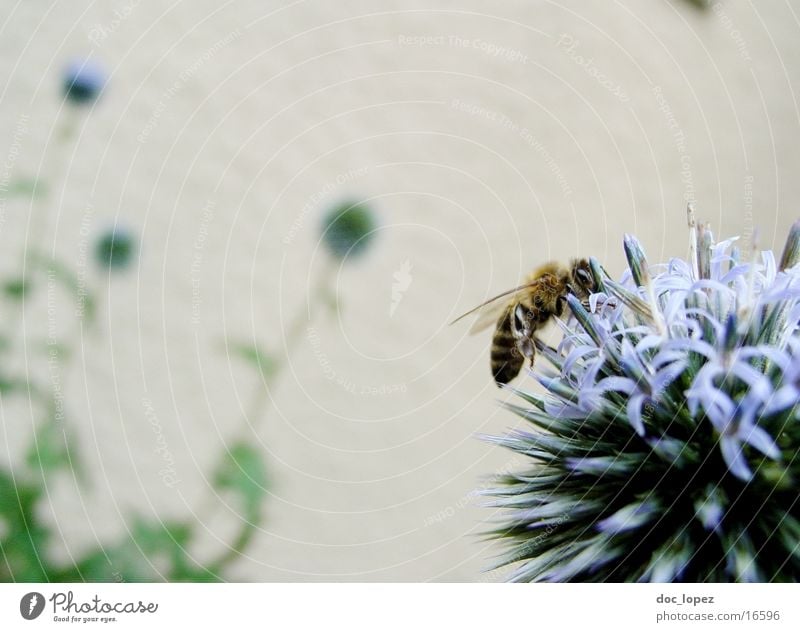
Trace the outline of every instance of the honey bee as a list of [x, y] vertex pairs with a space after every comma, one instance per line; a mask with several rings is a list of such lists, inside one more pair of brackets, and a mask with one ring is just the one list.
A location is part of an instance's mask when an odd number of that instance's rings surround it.
[[534, 334], [555, 316], [561, 317], [567, 303], [566, 296], [571, 293], [584, 303], [596, 288], [588, 261], [584, 259], [572, 259], [568, 266], [557, 262], [549, 262], [535, 269], [527, 278], [523, 285], [502, 293], [457, 318], [454, 323], [476, 312], [479, 316], [470, 330], [471, 334], [480, 332], [494, 324], [495, 328], [492, 340], [491, 358], [491, 370], [497, 386], [504, 386], [518, 375], [526, 359], [533, 365], [535, 350]]

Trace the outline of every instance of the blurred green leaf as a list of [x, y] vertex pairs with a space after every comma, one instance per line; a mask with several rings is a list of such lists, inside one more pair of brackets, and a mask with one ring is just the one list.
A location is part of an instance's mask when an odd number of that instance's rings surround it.
[[176, 573], [170, 577], [170, 581], [176, 581], [196, 583], [205, 582], [217, 582], [221, 580], [220, 576], [211, 569], [195, 566], [193, 566]]
[[111, 560], [110, 556], [114, 552], [106, 549], [97, 549], [92, 551], [74, 565], [69, 565], [51, 574], [50, 581], [59, 583], [68, 582], [72, 583], [83, 582], [102, 582], [129, 581], [133, 580], [124, 577]]
[[228, 352], [239, 357], [258, 370], [263, 380], [267, 381], [276, 373], [278, 366], [277, 360], [254, 343], [249, 343], [233, 341], [228, 341], [227, 346]]
[[65, 424], [55, 418], [56, 410], [53, 417], [37, 429], [34, 440], [31, 444], [26, 456], [26, 463], [33, 470], [35, 474], [45, 476], [57, 470], [72, 470], [82, 478], [78, 464], [77, 451], [68, 434]]
[[77, 274], [70, 268], [52, 257], [31, 250], [27, 256], [29, 263], [45, 272], [48, 276], [52, 275], [53, 280], [58, 283], [71, 295], [78, 305], [77, 314], [88, 322], [92, 321], [95, 313], [95, 302], [83, 279], [79, 278]]
[[191, 534], [191, 529], [187, 525], [177, 522], [149, 523], [137, 518], [132, 531], [133, 541], [140, 547], [145, 554], [152, 555], [166, 552], [174, 568], [179, 567], [185, 564], [185, 554]]
[[7, 376], [0, 373], [0, 393], [9, 393], [13, 391], [18, 390], [23, 384], [19, 379]]
[[257, 522], [262, 498], [266, 492], [267, 486], [267, 473], [260, 454], [254, 448], [243, 442], [239, 442], [230, 449], [223, 463], [214, 476], [214, 485], [219, 489], [230, 490], [242, 497], [245, 515], [252, 522]]
[[11, 182], [8, 189], [9, 196], [24, 196], [34, 198], [43, 197], [47, 191], [47, 187], [35, 179], [33, 178], [21, 178]]
[[176, 580], [199, 571], [187, 557], [186, 548], [191, 534], [189, 527], [181, 523], [151, 523], [136, 517], [130, 529], [130, 535], [115, 545], [91, 551], [75, 565], [62, 571], [57, 577], [57, 581], [77, 582], [81, 581], [98, 582], [150, 582], [164, 579]]
[[24, 299], [29, 289], [29, 284], [25, 278], [20, 277], [6, 280], [3, 284], [2, 287], [3, 292], [7, 298], [16, 301], [20, 301]]
[[40, 339], [29, 342], [30, 348], [42, 353], [48, 357], [56, 359], [63, 364], [69, 362], [72, 354], [72, 349], [68, 344], [60, 342], [55, 342], [51, 339]]
[[325, 308], [335, 313], [341, 310], [341, 299], [337, 293], [329, 288], [325, 288], [320, 295], [320, 299]]
[[[219, 581], [220, 577], [208, 569], [198, 566], [191, 558], [188, 552], [188, 548], [192, 533], [190, 528], [187, 524], [177, 522], [157, 523], [149, 523], [139, 519], [135, 523], [132, 532], [132, 537], [127, 546], [128, 550], [128, 559], [136, 559], [138, 549], [142, 549], [138, 556], [143, 558], [149, 567], [148, 559], [153, 562], [156, 567], [161, 560], [154, 559], [162, 555], [168, 561], [168, 570], [164, 575], [168, 581], [207, 582]], [[151, 567], [152, 579], [161, 579]]]
[[43, 491], [39, 487], [30, 485], [12, 477], [9, 473], [0, 470], [0, 520], [3, 524], [0, 542], [0, 581], [34, 582], [49, 581], [44, 562], [40, 558], [40, 551], [44, 550], [49, 533], [34, 517], [34, 506]]

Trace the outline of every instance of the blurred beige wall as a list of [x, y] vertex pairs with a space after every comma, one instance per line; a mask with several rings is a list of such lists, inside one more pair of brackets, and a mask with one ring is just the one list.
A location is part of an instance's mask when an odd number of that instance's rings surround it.
[[[24, 243], [53, 251], [99, 287], [99, 324], [83, 335], [64, 306], [57, 326], [78, 341], [78, 359], [63, 380], [67, 404], [93, 484], [81, 491], [65, 479], [53, 490], [43, 519], [58, 527], [62, 560], [125, 532], [133, 511], [173, 518], [196, 514], [208, 527], [197, 557], [230, 535], [239, 517], [225, 499], [210, 502], [207, 476], [224, 446], [244, 434], [264, 451], [272, 483], [262, 531], [235, 568], [235, 580], [497, 580], [480, 572], [497, 550], [477, 537], [492, 512], [479, 508], [472, 494], [484, 477], [514, 465], [511, 456], [476, 439], [477, 433], [497, 433], [519, 422], [501, 409], [488, 369], [488, 336], [466, 337], [467, 326], [446, 326], [459, 313], [516, 282], [532, 266], [547, 259], [593, 254], [617, 275], [623, 268], [621, 241], [625, 231], [639, 235], [652, 262], [686, 254], [685, 203], [690, 198], [718, 236], [749, 235], [758, 227], [763, 245], [779, 247], [800, 202], [800, 17], [790, 2], [716, 2], [705, 11], [686, 1], [423, 0], [250, 2], [4, 2], [0, 18], [0, 142], [6, 155], [16, 147], [12, 176], [38, 174], [49, 190], [46, 204], [15, 198], [4, 201], [0, 239], [0, 268], [16, 269]], [[237, 359], [226, 356], [223, 339], [257, 340], [280, 356], [288, 328], [329, 261], [318, 240], [319, 214], [346, 197], [370, 201], [381, 221], [370, 252], [331, 271], [342, 303], [336, 316], [316, 315], [311, 335], [304, 326], [262, 417], [248, 413], [260, 381]], [[75, 118], [77, 142], [59, 149], [60, 68], [75, 55], [98, 58], [111, 72], [107, 91], [93, 109]], [[136, 267], [109, 278], [84, 261], [87, 241], [117, 219], [142, 237]], [[7, 462], [19, 460], [32, 422], [24, 405], [2, 409]], [[26, 308], [26, 337], [47, 327], [40, 302]], [[399, 302], [392, 299], [393, 275], [406, 264], [411, 279]], [[179, 483], [165, 486], [161, 445], [167, 445]]]

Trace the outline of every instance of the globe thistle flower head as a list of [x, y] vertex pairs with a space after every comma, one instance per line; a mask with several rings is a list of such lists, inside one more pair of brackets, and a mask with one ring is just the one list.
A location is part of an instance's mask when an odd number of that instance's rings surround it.
[[343, 259], [349, 256], [359, 255], [366, 251], [375, 236], [376, 222], [373, 212], [367, 205], [357, 202], [344, 202], [331, 209], [323, 218], [321, 233], [323, 241], [330, 251], [336, 258]]
[[489, 440], [531, 458], [528, 470], [502, 476], [489, 491], [490, 504], [501, 509], [499, 523], [490, 533], [508, 545], [497, 566], [513, 564], [512, 581], [797, 581], [800, 577], [800, 504], [796, 490], [800, 481], [800, 407], [800, 222], [794, 225], [779, 263], [771, 251], [755, 251], [751, 261], [741, 263], [732, 238], [716, 244], [708, 227], [696, 225], [690, 215], [690, 260], [674, 258], [664, 265], [650, 266], [637, 239], [626, 235], [623, 244], [629, 265], [619, 282], [609, 278], [595, 259], [590, 262], [598, 290], [586, 303], [568, 295], [571, 316], [560, 324], [564, 337], [556, 349], [537, 341], [537, 360], [533, 372], [545, 394], [515, 389], [522, 402], [507, 405], [532, 427]]
[[97, 98], [105, 85], [107, 78], [107, 74], [104, 68], [98, 63], [90, 59], [75, 59], [68, 64], [63, 74], [63, 88], [65, 96], [68, 100], [78, 104], [89, 103]]

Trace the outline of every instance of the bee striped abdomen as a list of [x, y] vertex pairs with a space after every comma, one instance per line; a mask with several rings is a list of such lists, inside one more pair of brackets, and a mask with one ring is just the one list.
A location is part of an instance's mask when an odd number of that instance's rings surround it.
[[512, 309], [508, 309], [499, 320], [493, 336], [490, 361], [492, 373], [497, 384], [502, 385], [506, 384], [515, 378], [522, 368], [524, 359], [517, 347], [516, 341], [511, 328]]

